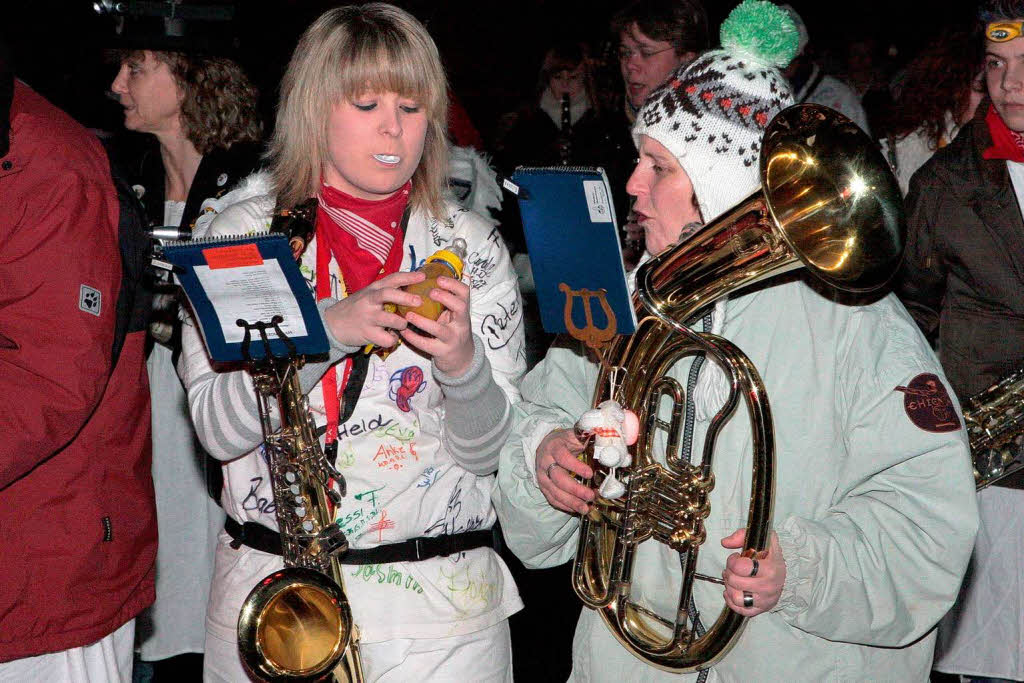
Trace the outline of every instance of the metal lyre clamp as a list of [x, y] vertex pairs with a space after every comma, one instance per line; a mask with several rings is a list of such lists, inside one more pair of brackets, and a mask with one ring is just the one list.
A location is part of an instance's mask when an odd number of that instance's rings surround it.
[[[269, 322], [259, 321], [252, 323], [240, 318], [236, 320], [236, 325], [244, 329], [244, 334], [241, 346], [241, 354], [245, 362], [249, 365], [267, 363], [277, 360], [298, 360], [297, 350], [294, 343], [279, 327], [284, 318], [280, 315], [274, 315]], [[275, 356], [272, 351], [269, 338], [266, 329], [272, 329], [278, 338], [289, 351], [285, 356]], [[262, 358], [254, 358], [250, 350], [253, 340], [252, 335], [253, 329], [259, 334], [259, 343], [263, 346], [264, 352]]]
[[[598, 351], [617, 334], [617, 323], [615, 314], [607, 300], [605, 290], [572, 289], [564, 282], [557, 287], [565, 294], [564, 320], [568, 333], [574, 338], [583, 342], [593, 350]], [[573, 320], [573, 298], [581, 298], [585, 322], [584, 327], [578, 327]], [[596, 298], [605, 317], [606, 321], [605, 327], [600, 328], [595, 325], [591, 305], [591, 298]]]

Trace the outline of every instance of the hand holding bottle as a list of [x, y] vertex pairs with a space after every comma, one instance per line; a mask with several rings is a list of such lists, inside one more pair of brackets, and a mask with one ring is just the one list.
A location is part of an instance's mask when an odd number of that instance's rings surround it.
[[399, 341], [393, 330], [404, 330], [407, 326], [407, 320], [393, 311], [395, 305], [416, 306], [422, 305], [422, 298], [401, 288], [422, 283], [426, 275], [417, 271], [394, 273], [374, 282], [333, 305], [324, 312], [324, 320], [335, 339], [347, 346], [362, 346], [368, 343], [390, 348]]
[[427, 293], [428, 298], [446, 308], [435, 321], [410, 309], [404, 318], [410, 325], [400, 332], [401, 338], [414, 347], [430, 355], [437, 369], [449, 376], [456, 377], [464, 375], [472, 365], [474, 350], [470, 320], [470, 286], [450, 277], [438, 277], [434, 288]]

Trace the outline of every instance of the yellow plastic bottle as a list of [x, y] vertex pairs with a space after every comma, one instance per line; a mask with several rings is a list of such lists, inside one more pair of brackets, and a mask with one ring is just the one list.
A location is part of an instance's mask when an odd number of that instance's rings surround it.
[[421, 305], [414, 307], [395, 305], [397, 314], [404, 317], [408, 311], [412, 311], [429, 319], [436, 321], [446, 307], [428, 296], [429, 292], [437, 286], [437, 278], [443, 276], [460, 280], [462, 275], [467, 246], [465, 241], [460, 238], [455, 238], [449, 247], [439, 250], [430, 256], [423, 265], [416, 271], [425, 273], [426, 277], [424, 281], [403, 287], [404, 291], [420, 296], [422, 300]]
[[[426, 279], [421, 282], [403, 287], [402, 290], [421, 296], [421, 305], [414, 307], [385, 303], [385, 309], [404, 317], [407, 312], [413, 311], [432, 320], [437, 320], [446, 307], [427, 296], [436, 286], [438, 277], [445, 276], [461, 281], [467, 245], [463, 238], [456, 238], [448, 248], [440, 250], [431, 255], [417, 271], [426, 273]], [[375, 346], [369, 343], [364, 349], [364, 353], [370, 353]], [[422, 330], [413, 327], [414, 330], [424, 334]]]

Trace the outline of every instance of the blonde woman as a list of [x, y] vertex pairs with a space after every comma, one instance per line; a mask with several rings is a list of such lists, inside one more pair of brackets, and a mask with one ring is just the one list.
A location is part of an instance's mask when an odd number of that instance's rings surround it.
[[[524, 369], [520, 298], [506, 248], [488, 222], [442, 199], [446, 173], [446, 86], [436, 47], [423, 27], [407, 13], [384, 3], [336, 8], [319, 17], [301, 37], [283, 81], [269, 174], [255, 176], [224, 199], [225, 208], [209, 229], [215, 235], [269, 230], [274, 210], [316, 199], [315, 236], [301, 256], [301, 268], [316, 296], [332, 341], [330, 360], [301, 370], [313, 416], [346, 479], [348, 492], [336, 516], [353, 549], [342, 559], [344, 579], [360, 634], [363, 665], [368, 680], [511, 681], [508, 617], [522, 606], [509, 572], [490, 545], [490, 529], [496, 518], [489, 499], [499, 450], [510, 427], [510, 403], [518, 398], [515, 384]], [[275, 549], [276, 521], [252, 382], [246, 372], [215, 372], [194, 326], [186, 325], [181, 370], [197, 432], [209, 452], [226, 462], [222, 501], [229, 518], [217, 552], [215, 579], [207, 620], [206, 681], [248, 681], [238, 654], [235, 631], [240, 605], [256, 582], [283, 564]], [[448, 308], [437, 322], [410, 313], [403, 317], [385, 310], [386, 303], [415, 305], [420, 299], [399, 289], [424, 277], [410, 270], [458, 237], [468, 244], [463, 281], [442, 278], [430, 295]], [[366, 355], [361, 350], [369, 342], [391, 353]]]

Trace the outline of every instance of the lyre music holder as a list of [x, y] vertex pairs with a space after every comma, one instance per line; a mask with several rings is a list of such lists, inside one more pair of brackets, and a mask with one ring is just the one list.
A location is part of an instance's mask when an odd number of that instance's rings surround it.
[[[244, 362], [251, 366], [257, 366], [264, 363], [271, 364], [278, 360], [287, 362], [296, 360], [298, 355], [295, 343], [279, 328], [284, 318], [280, 315], [274, 315], [269, 322], [259, 321], [252, 323], [240, 318], [236, 320], [236, 324], [244, 329], [244, 335], [241, 345], [241, 353]], [[286, 355], [278, 356], [273, 353], [267, 331], [271, 328], [288, 350]], [[252, 334], [254, 330], [258, 333], [260, 342], [264, 350], [264, 355], [260, 358], [254, 358], [250, 352], [250, 348], [253, 341]]]

